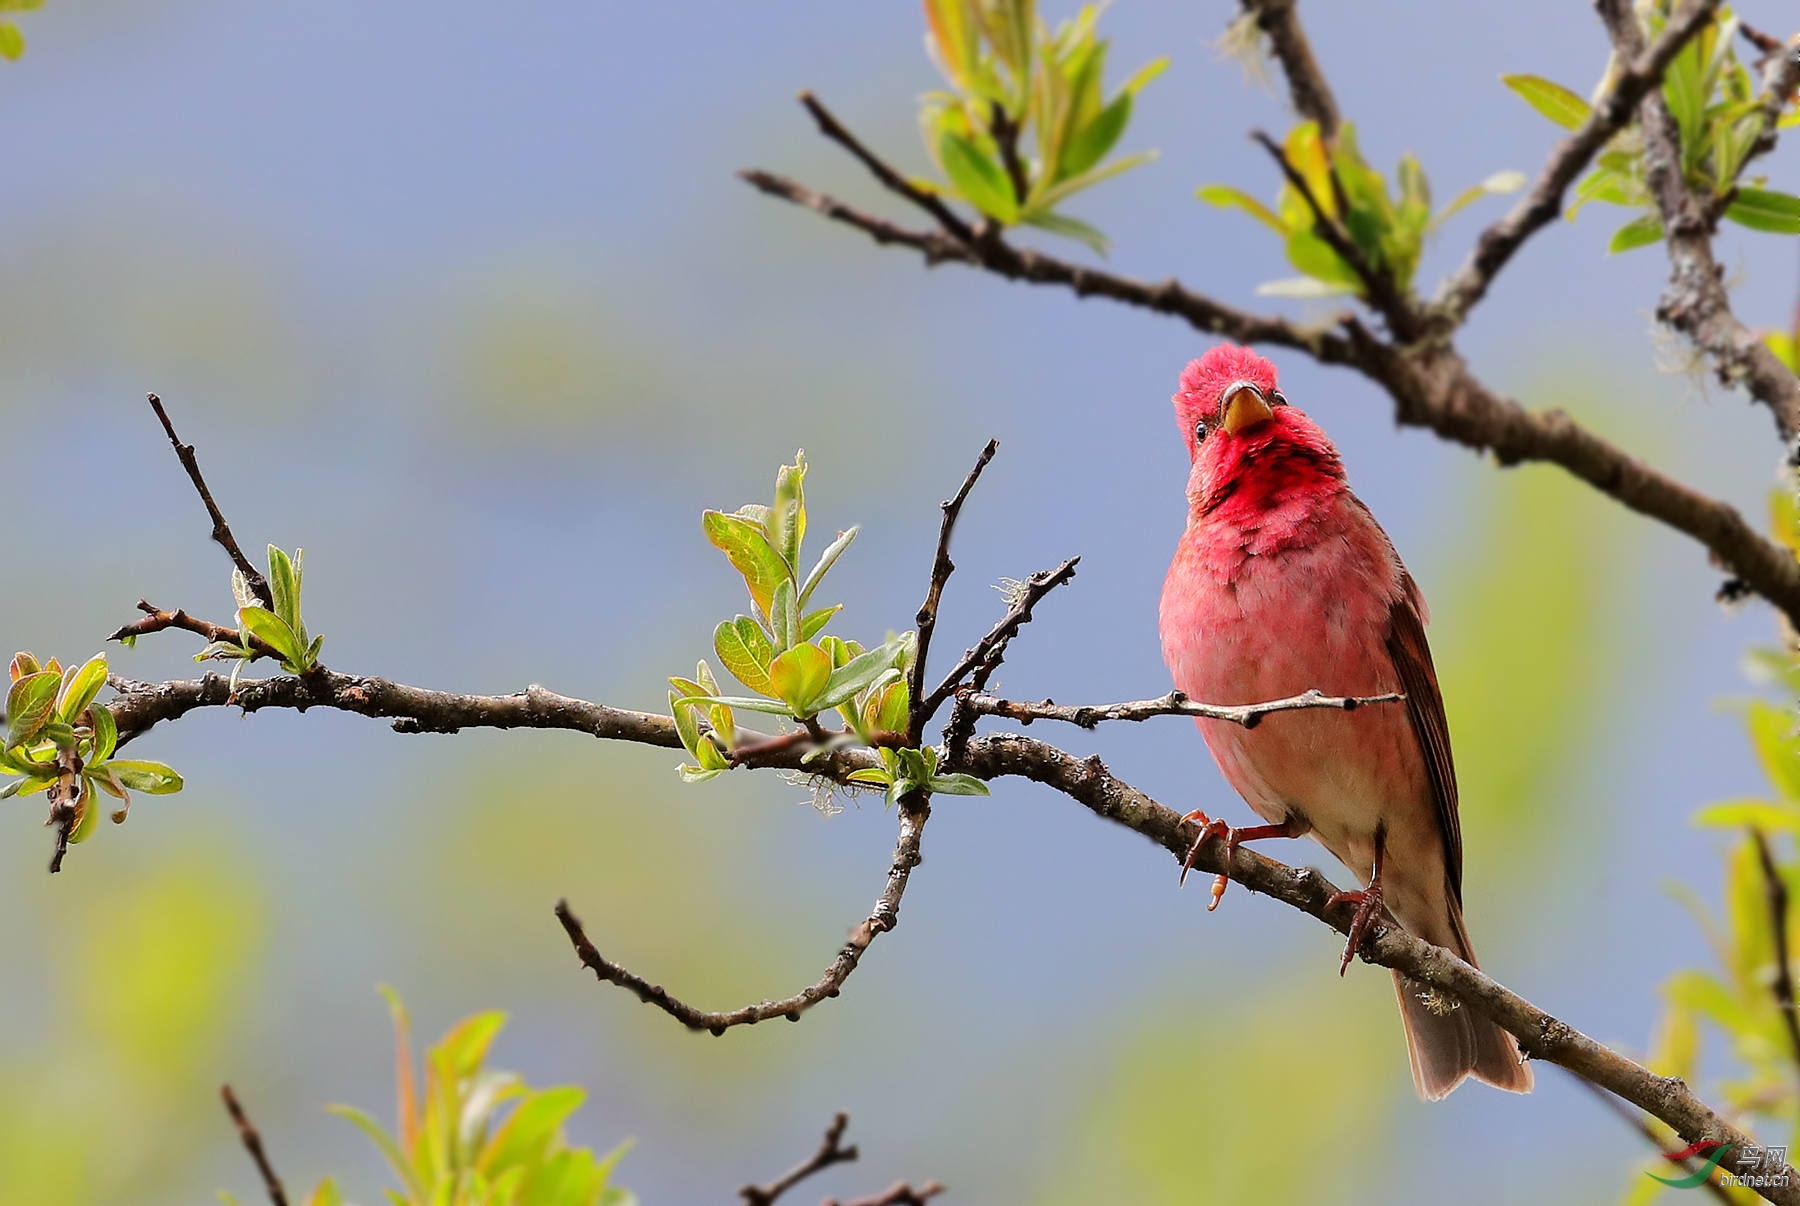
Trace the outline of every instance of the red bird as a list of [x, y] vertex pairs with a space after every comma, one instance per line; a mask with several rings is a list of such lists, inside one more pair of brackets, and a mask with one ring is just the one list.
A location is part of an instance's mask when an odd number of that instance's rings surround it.
[[[1476, 963], [1460, 909], [1462, 859], [1456, 783], [1444, 709], [1424, 631], [1427, 606], [1385, 532], [1348, 486], [1338, 452], [1321, 429], [1281, 394], [1273, 364], [1247, 349], [1222, 344], [1186, 367], [1173, 403], [1191, 458], [1187, 524], [1165, 583], [1160, 606], [1161, 643], [1176, 687], [1192, 699], [1244, 705], [1292, 696], [1315, 687], [1330, 695], [1363, 696], [1403, 691], [1407, 700], [1348, 711], [1300, 710], [1268, 715], [1254, 728], [1198, 717], [1197, 724], [1224, 777], [1266, 824], [1238, 830], [1194, 812], [1203, 829], [1188, 863], [1207, 836], [1223, 836], [1231, 847], [1244, 840], [1312, 834], [1367, 887], [1341, 895], [1358, 906], [1341, 973], [1384, 905], [1407, 931]], [[1423, 1098], [1439, 1100], [1470, 1075], [1515, 1093], [1529, 1091], [1533, 1079], [1511, 1035], [1487, 1018], [1394, 973], [1415, 1085]]]

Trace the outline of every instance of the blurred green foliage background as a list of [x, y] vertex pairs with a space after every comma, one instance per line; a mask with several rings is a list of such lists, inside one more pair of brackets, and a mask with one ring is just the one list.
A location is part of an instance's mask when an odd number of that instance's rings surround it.
[[[923, 173], [913, 101], [935, 82], [912, 6], [720, 5], [589, 11], [321, 4], [302, 10], [114, 1], [31, 13], [29, 54], [0, 71], [12, 184], [0, 199], [0, 427], [14, 456], [55, 467], [54, 489], [9, 474], [12, 528], [42, 535], [0, 574], [0, 639], [68, 659], [91, 655], [139, 597], [225, 617], [228, 568], [141, 395], [162, 393], [246, 545], [308, 548], [307, 617], [334, 667], [460, 690], [553, 689], [654, 710], [741, 588], [699, 530], [699, 510], [762, 498], [774, 467], [804, 445], [815, 524], [864, 530], [834, 577], [860, 628], [905, 627], [924, 586], [937, 509], [988, 434], [1004, 447], [965, 513], [939, 651], [961, 649], [1002, 606], [985, 584], [1086, 554], [1007, 659], [1004, 690], [1071, 701], [1140, 698], [1167, 687], [1155, 639], [1155, 595], [1181, 524], [1184, 457], [1165, 399], [1201, 340], [1173, 324], [944, 269], [933, 273], [748, 191], [729, 172], [754, 162], [872, 201], [870, 187], [813, 134], [791, 95], [810, 85], [871, 141]], [[153, 1206], [257, 1187], [214, 1093], [233, 1082], [293, 1186], [333, 1173], [362, 1201], [383, 1182], [378, 1157], [324, 1103], [391, 1100], [390, 1032], [375, 983], [396, 984], [427, 1036], [480, 1009], [510, 1013], [495, 1063], [591, 1093], [569, 1136], [602, 1152], [635, 1135], [619, 1177], [647, 1202], [719, 1200], [807, 1154], [834, 1109], [848, 1108], [864, 1160], [818, 1179], [821, 1194], [937, 1177], [962, 1201], [1425, 1201], [1452, 1175], [1467, 1203], [1610, 1199], [1639, 1175], [1643, 1142], [1556, 1074], [1523, 1102], [1472, 1087], [1431, 1109], [1413, 1101], [1387, 975], [1359, 966], [1338, 980], [1331, 934], [1245, 893], [1213, 916], [1144, 843], [1022, 783], [938, 808], [901, 920], [839, 998], [792, 1025], [697, 1037], [581, 972], [549, 908], [566, 894], [601, 950], [704, 1007], [781, 994], [813, 978], [880, 888], [893, 819], [870, 802], [826, 821], [776, 777], [678, 785], [672, 754], [534, 733], [401, 737], [362, 717], [198, 714], [139, 743], [187, 776], [183, 795], [143, 800], [51, 880], [35, 802], [0, 812], [0, 1202]], [[1417, 432], [1395, 433], [1385, 401], [1355, 380], [1283, 358], [1283, 390], [1322, 420], [1426, 590], [1463, 787], [1470, 926], [1487, 968], [1538, 1003], [1636, 1051], [1649, 1045], [1665, 976], [1708, 959], [1703, 933], [1660, 886], [1673, 878], [1716, 900], [1726, 836], [1689, 826], [1696, 805], [1764, 790], [1739, 721], [1713, 701], [1746, 690], [1738, 656], [1771, 635], [1766, 613], [1722, 614], [1702, 556], [1544, 468], [1498, 472]], [[1777, 458], [1763, 416], [1705, 390], [1646, 330], [1663, 267], [1653, 252], [1607, 260], [1602, 223], [1552, 229], [1505, 276], [1468, 336], [1478, 369], [1534, 405], [1561, 405], [1758, 515]], [[1497, 81], [1504, 70], [1591, 81], [1605, 44], [1586, 11], [1535, 0], [1490, 16], [1462, 6], [1314, 5], [1309, 28], [1373, 163], [1412, 151], [1444, 181], [1537, 165], [1550, 135]], [[1192, 198], [1202, 181], [1272, 182], [1243, 128], [1284, 123], [1282, 103], [1208, 48], [1235, 6], [1129, 2], [1108, 14], [1120, 64], [1172, 59], [1136, 105], [1132, 142], [1164, 156], [1079, 201], [1121, 268], [1243, 299], [1282, 267], [1279, 248]], [[1171, 805], [1244, 815], [1184, 723], [1065, 737]], [[1742, 313], [1777, 324], [1793, 305], [1792, 245], [1733, 233]], [[135, 679], [191, 674], [193, 647], [171, 633], [113, 657]], [[1455, 229], [1426, 249], [1421, 280], [1456, 262]]]

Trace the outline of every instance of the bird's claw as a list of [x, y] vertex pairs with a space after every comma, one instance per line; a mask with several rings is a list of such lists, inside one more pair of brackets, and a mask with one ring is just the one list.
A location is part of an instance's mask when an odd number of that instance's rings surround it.
[[1349, 964], [1361, 948], [1368, 935], [1369, 928], [1383, 910], [1383, 892], [1378, 878], [1367, 889], [1342, 891], [1331, 894], [1324, 906], [1327, 911], [1340, 904], [1355, 904], [1356, 908], [1348, 932], [1347, 941], [1340, 964], [1340, 976], [1344, 975]]
[[[1227, 844], [1227, 863], [1237, 847], [1237, 830], [1222, 820], [1209, 818], [1203, 810], [1195, 810], [1181, 817], [1181, 824], [1192, 822], [1197, 823], [1200, 829], [1184, 860], [1179, 883], [1183, 885], [1197, 858], [1201, 848], [1208, 839], [1215, 836], [1224, 838]], [[1214, 878], [1207, 912], [1216, 910], [1229, 882], [1228, 875], [1221, 873]]]

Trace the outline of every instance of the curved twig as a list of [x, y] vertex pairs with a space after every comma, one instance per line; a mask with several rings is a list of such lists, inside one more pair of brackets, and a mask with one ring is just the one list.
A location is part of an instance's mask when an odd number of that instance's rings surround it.
[[1324, 709], [1350, 711], [1362, 706], [1404, 701], [1406, 695], [1397, 692], [1363, 697], [1333, 697], [1314, 689], [1289, 698], [1246, 705], [1220, 705], [1193, 701], [1177, 690], [1155, 699], [1096, 705], [1056, 705], [1051, 699], [1035, 703], [1004, 699], [984, 694], [970, 694], [964, 702], [972, 713], [1007, 718], [1027, 725], [1036, 720], [1054, 720], [1092, 729], [1104, 721], [1142, 722], [1160, 716], [1182, 715], [1215, 719], [1253, 728], [1266, 716], [1281, 712], [1310, 709]]

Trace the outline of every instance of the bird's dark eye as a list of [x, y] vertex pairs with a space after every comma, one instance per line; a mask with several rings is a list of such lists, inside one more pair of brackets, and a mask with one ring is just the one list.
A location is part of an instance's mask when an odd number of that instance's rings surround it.
[[1204, 419], [1196, 421], [1194, 431], [1194, 435], [1196, 443], [1203, 442], [1208, 434], [1208, 426]]
[[1270, 402], [1272, 406], [1285, 406], [1289, 405], [1288, 401], [1280, 391], [1276, 390], [1271, 392], [1270, 397]]

